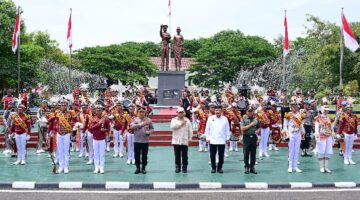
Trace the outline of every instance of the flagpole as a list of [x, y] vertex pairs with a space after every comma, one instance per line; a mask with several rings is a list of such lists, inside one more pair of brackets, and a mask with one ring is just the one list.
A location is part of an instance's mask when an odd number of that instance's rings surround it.
[[[21, 58], [20, 55], [21, 51], [20, 53], [20, 33], [21, 33], [19, 29], [19, 35], [17, 39], [18, 41], [17, 40], [18, 44], [18, 50], [17, 48], [18, 52], [18, 91], [19, 97], [21, 92], [20, 87], [21, 78], [20, 75], [20, 70], [21, 70], [20, 66], [21, 62], [20, 64], [21, 59], [19, 58]], [[18, 7], [19, 22], [20, 24], [19, 26], [21, 26], [21, 18], [20, 11], [20, 7]]]
[[[171, 0], [169, 0], [169, 32], [170, 36], [172, 32], [171, 23], [171, 17], [172, 13], [171, 6]], [[170, 39], [169, 54], [169, 71], [171, 68], [171, 62], [172, 64], [171, 60], [172, 44]]]
[[[283, 66], [282, 73], [283, 74], [282, 87], [284, 90], [285, 88], [285, 75], [286, 61], [286, 57], [285, 59], [286, 56], [283, 52], [283, 64], [282, 62]], [[286, 10], [284, 10], [285, 16], [286, 18]]]
[[[72, 62], [72, 46], [69, 46], [70, 51], [69, 54], [69, 60], [70, 64], [69, 69], [69, 78], [71, 81], [71, 76]], [[72, 8], [70, 8], [70, 15], [72, 19]], [[72, 34], [71, 32], [71, 36], [72, 38]], [[72, 30], [72, 27], [71, 28]]]
[[[344, 46], [343, 45], [343, 25], [341, 21], [340, 37], [340, 71], [339, 76], [340, 74], [340, 80], [339, 87], [342, 88], [343, 86], [343, 81], [342, 77], [343, 67]], [[341, 8], [341, 18], [339, 19], [342, 19], [343, 15], [343, 8]]]

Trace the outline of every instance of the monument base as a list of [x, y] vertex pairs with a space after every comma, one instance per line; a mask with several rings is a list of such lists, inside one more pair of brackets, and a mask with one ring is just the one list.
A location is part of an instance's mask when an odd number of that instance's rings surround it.
[[185, 85], [185, 72], [183, 71], [161, 71], [159, 72], [158, 73], [158, 102], [157, 104], [161, 106], [178, 106], [180, 102], [181, 92]]

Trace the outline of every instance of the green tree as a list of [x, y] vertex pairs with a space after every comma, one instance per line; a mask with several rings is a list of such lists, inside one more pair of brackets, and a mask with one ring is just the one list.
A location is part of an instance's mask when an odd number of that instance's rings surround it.
[[149, 55], [148, 55], [132, 44], [127, 43], [120, 45], [112, 45], [103, 47], [97, 46], [98, 47], [85, 48], [78, 51], [76, 53], [74, 56], [80, 61], [80, 69], [94, 74], [99, 74], [108, 78], [115, 81], [120, 80], [124, 84], [128, 85], [141, 84], [146, 84], [148, 80], [148, 77], [155, 76], [157, 69], [150, 61]]
[[[48, 59], [62, 64], [67, 63], [67, 56], [59, 49], [56, 41], [51, 39], [47, 32], [43, 32], [27, 33], [26, 30], [25, 23], [22, 19], [21, 26], [21, 43], [20, 47], [21, 53], [21, 86], [22, 88], [35, 85], [41, 80], [41, 72], [39, 68], [39, 64], [42, 59]], [[0, 0], [0, 34], [1, 38], [0, 43], [0, 78], [0, 89], [12, 87], [15, 88], [18, 82], [17, 76], [18, 70], [17, 54], [15, 54], [11, 51], [13, 28], [15, 23], [16, 13], [16, 6], [12, 0]]]
[[195, 84], [204, 87], [216, 89], [223, 83], [232, 82], [236, 76], [237, 72], [243, 68], [256, 67], [275, 58], [275, 51], [273, 47], [269, 42], [262, 38], [257, 36], [246, 36], [239, 31], [228, 30], [226, 31], [221, 31], [205, 41], [202, 47], [195, 55], [195, 60], [196, 64], [192, 65], [189, 70], [192, 75], [188, 78]]

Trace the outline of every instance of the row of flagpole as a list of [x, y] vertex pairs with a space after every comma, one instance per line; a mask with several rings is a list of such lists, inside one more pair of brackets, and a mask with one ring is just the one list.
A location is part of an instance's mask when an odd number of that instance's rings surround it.
[[[350, 25], [347, 21], [342, 8], [341, 11], [341, 26], [340, 35], [341, 33], [340, 40], [340, 67], [339, 65], [340, 74], [339, 72], [340, 78], [339, 85], [341, 89], [343, 86], [343, 63], [344, 49], [344, 45], [352, 52], [354, 53], [359, 47], [359, 45], [354, 34], [351, 29]], [[286, 11], [285, 9], [284, 24], [285, 34], [283, 44], [283, 78], [282, 87], [286, 89], [285, 79], [286, 81], [286, 58], [290, 50], [289, 45], [288, 31], [287, 20]]]
[[[343, 50], [344, 44], [350, 51], [355, 52], [359, 47], [359, 45], [351, 28], [344, 15], [343, 9], [342, 7], [341, 14], [341, 18], [342, 24], [341, 22], [340, 53], [340, 82], [339, 84], [342, 88], [343, 82], [342, 74], [343, 66]], [[12, 41], [12, 50], [14, 53], [18, 52], [18, 92], [20, 95], [20, 84], [21, 80], [20, 75], [21, 70], [20, 63], [21, 59], [20, 54], [20, 38], [21, 16], [21, 7], [17, 7], [17, 12]], [[283, 45], [283, 68], [282, 72], [283, 74], [282, 87], [286, 89], [286, 58], [290, 51], [290, 47], [288, 34], [288, 30], [286, 10], [285, 9], [284, 23], [284, 27], [285, 31]], [[69, 50], [69, 78], [71, 77], [72, 59], [72, 49], [73, 45], [72, 40], [72, 10], [70, 7], [70, 14], [68, 22], [67, 39], [68, 46]], [[171, 34], [171, 0], [168, 0], [168, 5], [169, 31]], [[169, 51], [169, 58], [170, 60], [169, 64], [171, 68], [171, 51]]]
[[[18, 94], [22, 93], [21, 92], [21, 53], [20, 46], [21, 42], [20, 41], [21, 36], [20, 38], [21, 30], [20, 32], [21, 24], [21, 14], [22, 12], [20, 7], [18, 7], [16, 13], [16, 17], [15, 21], [14, 30], [12, 38], [12, 51], [13, 51], [15, 55], [17, 52], [18, 59], [18, 63], [17, 67], [18, 69], [17, 76], [18, 82], [17, 86]], [[70, 7], [70, 15], [68, 23], [67, 40], [68, 45], [69, 49], [69, 58], [70, 62], [69, 71], [69, 78], [71, 78], [72, 58], [72, 48], [73, 44], [72, 41], [72, 10]]]

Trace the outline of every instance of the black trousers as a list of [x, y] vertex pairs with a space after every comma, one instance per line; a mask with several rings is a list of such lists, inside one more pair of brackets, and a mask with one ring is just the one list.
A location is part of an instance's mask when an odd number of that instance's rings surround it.
[[140, 168], [140, 164], [142, 164], [142, 167], [144, 170], [147, 164], [147, 160], [149, 144], [147, 143], [134, 143], [134, 148], [135, 164], [137, 168]]
[[[224, 158], [225, 144], [222, 145], [210, 144], [210, 157], [212, 169], [216, 169], [221, 170], [224, 162]], [[217, 152], [219, 157], [219, 161], [217, 167], [217, 169], [216, 166], [216, 156]]]
[[245, 168], [253, 168], [255, 164], [256, 160], [256, 156], [257, 140], [257, 136], [253, 136], [252, 138], [248, 136], [244, 135], [243, 138], [243, 148], [244, 160], [244, 164]]
[[309, 149], [310, 145], [311, 138], [312, 126], [310, 125], [304, 125], [305, 133], [304, 141], [303, 139], [301, 142], [300, 148], [303, 150], [306, 149]]
[[188, 164], [188, 146], [184, 145], [173, 145], [174, 149], [175, 159], [175, 166], [177, 167], [181, 167], [186, 168]]
[[281, 114], [282, 124], [282, 128], [283, 130], [284, 118], [286, 112], [290, 112], [290, 108], [288, 107], [281, 107]]

